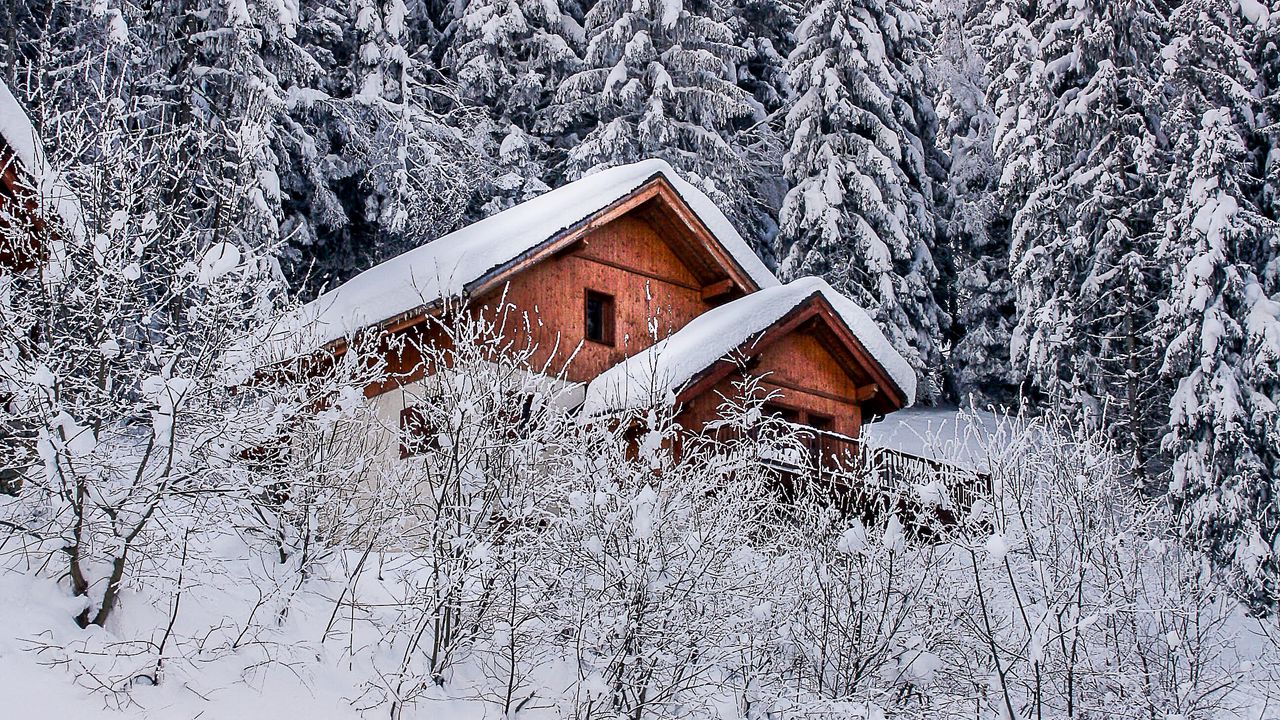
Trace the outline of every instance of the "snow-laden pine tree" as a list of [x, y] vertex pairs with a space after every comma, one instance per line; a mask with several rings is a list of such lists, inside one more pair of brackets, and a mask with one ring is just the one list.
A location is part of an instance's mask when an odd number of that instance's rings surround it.
[[[243, 207], [211, 207], [210, 212], [224, 215], [208, 222], [212, 226], [237, 228], [241, 234], [259, 234], [269, 245], [279, 241], [282, 220], [289, 226], [282, 207], [281, 175], [287, 172], [286, 165], [299, 154], [301, 147], [314, 142], [313, 132], [288, 121], [287, 93], [290, 89], [314, 83], [325, 71], [297, 41], [299, 18], [293, 6], [265, 0], [226, 2], [219, 0], [188, 0], [194, 7], [180, 27], [171, 29], [178, 34], [180, 53], [175, 59], [181, 72], [175, 76], [186, 85], [186, 92], [174, 98], [179, 112], [203, 130], [208, 142], [197, 149], [208, 167], [207, 183], [249, 188]], [[160, 38], [146, 36], [155, 30], [140, 26], [143, 42], [154, 42]], [[228, 192], [215, 192], [212, 197], [236, 196]]]
[[935, 190], [926, 164], [933, 145], [933, 110], [924, 90], [922, 23], [914, 0], [810, 0], [797, 31], [797, 45], [787, 63], [793, 94], [786, 111], [784, 136], [789, 142], [782, 165], [792, 186], [783, 203], [777, 247], [780, 274], [787, 278], [817, 274], [868, 307], [902, 354], [909, 359], [923, 379], [923, 398], [932, 402], [940, 396], [941, 334], [949, 321], [937, 294]]
[[1280, 585], [1276, 543], [1280, 527], [1280, 448], [1277, 444], [1280, 396], [1280, 297], [1265, 276], [1277, 263], [1276, 223], [1259, 211], [1261, 158], [1249, 147], [1259, 109], [1258, 75], [1249, 59], [1249, 25], [1230, 0], [1189, 0], [1172, 14], [1172, 39], [1164, 50], [1162, 67], [1174, 102], [1164, 121], [1174, 146], [1165, 206], [1160, 216], [1160, 256], [1170, 290], [1159, 319], [1167, 345], [1162, 370], [1176, 382], [1165, 445], [1172, 457], [1172, 498], [1180, 509], [1183, 532], [1221, 564], [1235, 571], [1249, 600], [1274, 607]]
[[[1247, 8], [1252, 12], [1245, 15], [1253, 30], [1248, 39], [1252, 63], [1260, 75], [1258, 93], [1261, 97], [1261, 106], [1253, 146], [1262, 161], [1262, 204], [1270, 218], [1280, 219], [1280, 2], [1273, 0], [1265, 4], [1259, 0], [1241, 6], [1242, 11]], [[1276, 267], [1269, 274], [1272, 291], [1280, 290], [1280, 267]]]
[[565, 79], [576, 72], [580, 61], [576, 51], [584, 41], [582, 28], [570, 14], [562, 10], [557, 0], [471, 0], [464, 5], [447, 59], [460, 95], [465, 99], [487, 108], [500, 126], [514, 125], [527, 133], [539, 133], [547, 129], [547, 110], [552, 103], [555, 91]]
[[562, 175], [572, 180], [606, 167], [650, 157], [662, 157], [704, 189], [736, 219], [752, 216], [757, 203], [749, 180], [757, 170], [741, 154], [733, 132], [754, 113], [750, 96], [735, 83], [734, 66], [746, 56], [729, 24], [729, 8], [726, 0], [599, 0], [586, 15], [584, 69], [567, 79], [558, 90], [554, 118], [568, 148]]
[[1017, 35], [1007, 30], [1016, 10], [1004, 0], [939, 0], [934, 6], [934, 23], [939, 41], [934, 54], [939, 93], [940, 143], [948, 150], [949, 164], [947, 176], [950, 202], [940, 209], [955, 256], [954, 292], [948, 294], [953, 306], [947, 309], [953, 318], [947, 376], [951, 389], [961, 401], [1008, 404], [1017, 401], [1019, 377], [1009, 362], [1009, 345], [1016, 314], [1013, 289], [1008, 270], [1009, 216], [999, 194], [1001, 167], [994, 153], [993, 136], [998, 120], [987, 92], [1003, 61], [1017, 52]]
[[475, 137], [476, 112], [461, 107], [454, 96], [425, 80], [439, 77], [437, 70], [406, 50], [420, 42], [409, 30], [421, 31], [423, 22], [409, 16], [402, 0], [362, 0], [349, 4], [306, 0], [299, 35], [311, 55], [327, 70], [311, 86], [289, 88], [287, 127], [309, 130], [311, 142], [299, 143], [286, 184], [286, 213], [292, 210], [288, 259], [296, 284], [310, 275], [309, 293], [327, 283], [343, 280], [376, 262], [456, 228], [472, 194], [483, 176], [482, 141]]
[[1165, 140], [1158, 119], [1160, 100], [1154, 76], [1163, 39], [1166, 8], [1161, 0], [1054, 0], [1026, 7], [1026, 36], [1019, 59], [993, 88], [1000, 120], [995, 137], [997, 155], [1003, 166], [1002, 189], [1013, 201], [1011, 268], [1021, 315], [1010, 346], [1013, 363], [1028, 374], [1027, 389], [1034, 400], [1071, 409], [1089, 422], [1105, 426], [1131, 453], [1135, 472], [1147, 472], [1160, 434], [1162, 398], [1158, 372], [1159, 352], [1152, 328], [1159, 291], [1153, 264], [1159, 161]]
[[797, 0], [734, 0], [730, 12], [730, 25], [746, 55], [735, 63], [734, 72], [738, 86], [748, 93], [753, 114], [737, 123], [742, 129], [733, 136], [732, 141], [752, 170], [745, 179], [751, 189], [752, 202], [745, 205], [738, 203], [732, 208], [744, 234], [755, 250], [771, 267], [776, 266], [774, 239], [778, 233], [777, 217], [788, 187], [781, 168], [781, 159], [784, 143], [779, 130], [790, 88], [786, 70], [786, 59], [794, 48], [795, 30], [799, 18], [800, 4]]
[[352, 70], [356, 87], [356, 95], [371, 101], [383, 99], [393, 103], [401, 101], [408, 92], [410, 58], [402, 44], [406, 26], [406, 8], [403, 0], [356, 0], [352, 3], [356, 40], [356, 53]]
[[752, 123], [765, 122], [782, 108], [789, 93], [789, 83], [786, 73], [786, 59], [794, 48], [795, 33], [800, 7], [796, 0], [734, 0], [731, 10], [731, 26], [747, 54], [736, 63], [736, 78], [739, 85], [751, 95], [753, 107]]
[[549, 112], [557, 87], [580, 67], [578, 52], [584, 44], [583, 30], [577, 20], [554, 0], [471, 0], [464, 5], [446, 60], [462, 98], [487, 110], [492, 124], [490, 133], [500, 169], [491, 183], [481, 188], [482, 215], [490, 214], [547, 191], [551, 168], [556, 164]]

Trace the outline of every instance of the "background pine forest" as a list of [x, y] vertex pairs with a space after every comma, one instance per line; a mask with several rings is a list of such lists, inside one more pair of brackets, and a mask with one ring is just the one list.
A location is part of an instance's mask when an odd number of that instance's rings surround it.
[[245, 247], [271, 247], [272, 273], [304, 299], [402, 251], [600, 168], [653, 156], [666, 159], [715, 199], [781, 278], [819, 274], [867, 307], [921, 374], [924, 403], [993, 403], [1032, 412], [1065, 413], [1122, 447], [1131, 481], [1151, 494], [1168, 493], [1185, 533], [1226, 566], [1266, 556], [1271, 567], [1259, 596], [1275, 593], [1275, 559], [1280, 510], [1280, 4], [1272, 0], [130, 0], [7, 0], [0, 4], [0, 73], [48, 135], [103, 96], [133, 126], [172, 122], [199, 129], [174, 158], [193, 181], [184, 194], [192, 222]]

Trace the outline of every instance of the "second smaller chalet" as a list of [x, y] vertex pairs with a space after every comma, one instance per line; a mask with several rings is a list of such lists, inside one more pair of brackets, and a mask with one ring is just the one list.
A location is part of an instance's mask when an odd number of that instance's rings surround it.
[[60, 237], [80, 241], [86, 234], [79, 199], [49, 163], [40, 137], [26, 112], [5, 83], [0, 80], [0, 268], [23, 271], [36, 267], [48, 257], [49, 245], [58, 245]]
[[[449, 300], [464, 299], [472, 310], [512, 306], [532, 319], [514, 332], [529, 333], [549, 367], [562, 368], [587, 415], [603, 417], [639, 407], [656, 399], [677, 404], [683, 426], [696, 430], [715, 419], [720, 395], [731, 393], [734, 380], [749, 371], [776, 397], [765, 409], [785, 420], [850, 442], [859, 438], [863, 423], [910, 405], [914, 399], [916, 375], [862, 308], [816, 277], [783, 284], [760, 261], [719, 208], [663, 161], [650, 160], [606, 170], [566, 185], [375, 266], [311, 302], [278, 324], [271, 342], [278, 359], [323, 347], [340, 354], [354, 333], [418, 334], [417, 341], [427, 338], [431, 319]], [[383, 417], [392, 424], [429, 399], [418, 359], [402, 350], [388, 360], [393, 380], [365, 389]], [[653, 326], [662, 328], [655, 343]]]

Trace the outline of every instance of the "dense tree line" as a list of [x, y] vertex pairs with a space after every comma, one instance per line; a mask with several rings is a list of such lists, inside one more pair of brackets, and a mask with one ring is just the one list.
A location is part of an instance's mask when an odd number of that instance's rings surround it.
[[1280, 3], [1262, 0], [458, 0], [14, 0], [0, 6], [0, 74], [28, 104], [38, 126], [55, 126], [102, 82], [123, 83], [130, 123], [143, 129], [177, 123], [198, 130], [177, 151], [183, 186], [173, 188], [196, 227], [235, 229], [225, 240], [247, 249], [271, 248], [277, 275], [306, 297], [380, 260], [605, 165], [663, 156], [720, 202], [781, 276], [820, 274], [868, 307], [920, 373], [926, 401], [967, 399], [1059, 409], [1102, 429], [1126, 450], [1133, 481], [1153, 493], [1169, 491], [1188, 535], [1207, 546], [1223, 565], [1246, 569], [1260, 580], [1248, 590], [1261, 603], [1275, 597], [1280, 521]]

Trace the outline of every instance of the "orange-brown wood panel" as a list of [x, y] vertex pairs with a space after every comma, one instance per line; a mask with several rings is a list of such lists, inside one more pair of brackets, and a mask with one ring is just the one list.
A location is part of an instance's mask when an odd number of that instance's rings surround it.
[[[757, 360], [747, 372], [763, 379], [764, 389], [778, 393], [774, 403], [805, 414], [815, 414], [832, 420], [831, 430], [852, 437], [859, 437], [862, 420], [861, 406], [856, 399], [857, 378], [851, 378], [844, 366], [811, 333], [796, 331], [776, 341], [757, 356]], [[723, 398], [736, 395], [735, 381], [743, 377], [743, 372], [734, 372], [707, 391], [689, 400], [681, 418], [687, 426], [698, 427], [716, 418]]]
[[641, 279], [654, 279], [692, 289], [700, 289], [701, 285], [679, 257], [671, 249], [650, 223], [635, 216], [623, 216], [587, 236], [573, 254], [575, 257], [623, 269], [631, 273], [641, 275]]
[[[549, 372], [564, 370], [567, 380], [586, 382], [626, 357], [645, 349], [655, 342], [649, 319], [654, 319], [658, 340], [676, 331], [712, 307], [702, 299], [702, 289], [695, 277], [647, 221], [635, 216], [623, 216], [593, 231], [569, 252], [542, 262], [515, 276], [506, 287], [477, 300], [473, 305], [492, 310], [502, 300], [530, 317], [529, 329], [538, 347], [537, 362], [550, 361]], [[614, 344], [608, 345], [585, 340], [585, 295], [588, 290], [605, 293], [614, 298]], [[524, 326], [513, 328], [513, 332], [524, 332]]]
[[35, 266], [39, 260], [43, 243], [41, 237], [45, 231], [45, 226], [38, 214], [34, 195], [24, 182], [16, 158], [8, 147], [0, 140], [0, 266], [17, 271], [25, 270]]
[[758, 366], [760, 370], [768, 373], [767, 380], [783, 387], [812, 390], [850, 402], [856, 403], [857, 382], [847, 372], [827, 348], [812, 334], [805, 332], [794, 332], [766, 348], [758, 357]]

